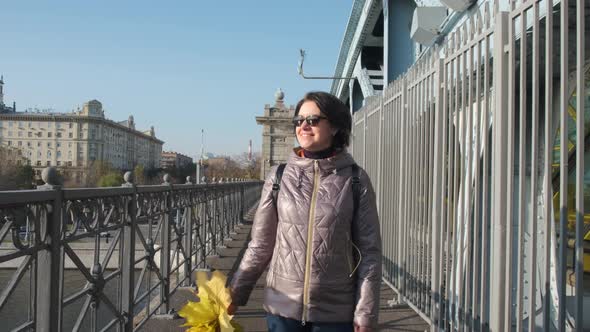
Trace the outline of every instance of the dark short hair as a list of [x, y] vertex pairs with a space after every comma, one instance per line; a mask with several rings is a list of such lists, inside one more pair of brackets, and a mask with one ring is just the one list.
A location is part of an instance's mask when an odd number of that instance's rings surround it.
[[313, 91], [307, 93], [297, 104], [295, 111], [295, 117], [299, 114], [300, 109], [303, 104], [308, 101], [313, 101], [324, 115], [327, 117], [332, 127], [338, 130], [332, 141], [332, 147], [337, 149], [347, 147], [349, 144], [352, 125], [352, 119], [348, 107], [339, 99], [333, 95], [322, 91]]

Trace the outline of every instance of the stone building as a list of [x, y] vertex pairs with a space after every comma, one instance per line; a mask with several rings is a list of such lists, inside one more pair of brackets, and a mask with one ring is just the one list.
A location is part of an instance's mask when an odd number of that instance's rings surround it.
[[106, 118], [101, 103], [95, 99], [84, 104], [83, 109], [70, 113], [4, 112], [0, 112], [0, 146], [19, 149], [22, 155], [32, 167], [38, 170], [48, 166], [56, 166], [60, 168], [67, 168], [69, 173], [73, 175], [77, 181], [81, 179], [86, 168], [94, 161], [104, 161], [121, 170], [131, 169], [140, 164], [147, 169], [159, 167], [163, 142], [156, 138], [154, 128], [143, 132], [136, 130], [133, 116], [122, 122], [115, 122]]
[[292, 105], [288, 107], [284, 104], [284, 93], [279, 89], [275, 94], [275, 104], [272, 106], [268, 104], [265, 107], [263, 116], [256, 117], [257, 124], [263, 125], [262, 154], [261, 175], [261, 179], [265, 179], [272, 167], [286, 162], [288, 157], [292, 150], [296, 141], [295, 136], [294, 127], [292, 123], [292, 119], [296, 108]]
[[164, 151], [161, 156], [161, 160], [160, 167], [165, 169], [176, 168], [181, 168], [193, 164], [193, 159], [187, 156], [180, 153], [169, 151]]

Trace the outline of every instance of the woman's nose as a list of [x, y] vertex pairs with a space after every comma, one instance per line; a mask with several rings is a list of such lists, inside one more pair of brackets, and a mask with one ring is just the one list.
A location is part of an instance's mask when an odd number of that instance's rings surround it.
[[301, 125], [301, 129], [304, 130], [311, 130], [311, 125], [310, 125], [305, 121], [303, 121]]

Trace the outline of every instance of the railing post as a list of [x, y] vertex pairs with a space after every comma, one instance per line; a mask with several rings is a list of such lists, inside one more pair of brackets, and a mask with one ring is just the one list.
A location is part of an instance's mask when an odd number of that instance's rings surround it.
[[160, 270], [163, 280], [161, 281], [160, 292], [160, 299], [161, 303], [160, 310], [160, 314], [168, 314], [170, 306], [169, 300], [170, 278], [170, 244], [171, 240], [170, 235], [171, 218], [173, 218], [172, 210], [172, 203], [173, 187], [170, 181], [171, 179], [170, 174], [164, 174], [164, 181], [163, 185], [169, 186], [169, 190], [165, 202], [165, 212], [163, 216], [161, 234]]
[[61, 330], [63, 279], [63, 249], [60, 244], [62, 228], [62, 194], [59, 176], [56, 169], [52, 167], [43, 169], [42, 178], [46, 184], [38, 187], [39, 190], [49, 190], [54, 191], [55, 197], [52, 203], [48, 205], [46, 219], [47, 233], [46, 244], [48, 245], [47, 249], [40, 250], [37, 255], [36, 298], [36, 308], [35, 331], [41, 331], [56, 332]]
[[[185, 220], [184, 222], [183, 241], [183, 245], [186, 257], [185, 256], [184, 269], [184, 280], [182, 284], [184, 286], [190, 286], [191, 282], [192, 264], [192, 241], [193, 219], [192, 215], [193, 203], [194, 201], [192, 195], [193, 191], [189, 191], [189, 203], [184, 212], [184, 216]], [[187, 184], [192, 184], [190, 177], [187, 177]]]
[[503, 331], [511, 323], [506, 321], [512, 308], [507, 307], [505, 303], [510, 303], [510, 289], [511, 285], [507, 285], [506, 261], [512, 252], [507, 252], [507, 227], [510, 227], [512, 212], [507, 210], [507, 200], [506, 195], [508, 188], [508, 183], [513, 176], [508, 147], [510, 143], [508, 138], [511, 115], [508, 111], [509, 92], [507, 82], [509, 62], [505, 50], [508, 38], [508, 12], [499, 12], [496, 17], [494, 47], [494, 80], [493, 84], [495, 92], [494, 98], [493, 133], [493, 169], [492, 177], [493, 181], [491, 209], [492, 217], [491, 242], [492, 252], [490, 260], [491, 268], [490, 291], [490, 332]]
[[133, 188], [133, 193], [130, 200], [126, 201], [124, 214], [125, 218], [123, 230], [123, 242], [121, 243], [123, 252], [122, 270], [122, 274], [121, 278], [122, 282], [121, 288], [122, 306], [121, 310], [123, 315], [126, 319], [123, 323], [123, 330], [128, 332], [133, 331], [134, 303], [134, 283], [135, 279], [134, 275], [135, 259], [135, 238], [137, 215], [137, 188], [134, 182], [133, 173], [129, 171], [124, 174], [125, 183], [121, 186]]

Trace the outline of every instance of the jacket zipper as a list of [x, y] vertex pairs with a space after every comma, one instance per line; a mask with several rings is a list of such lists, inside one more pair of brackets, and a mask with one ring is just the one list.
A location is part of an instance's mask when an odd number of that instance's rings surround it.
[[309, 302], [309, 289], [311, 262], [311, 256], [313, 244], [312, 245], [313, 237], [313, 224], [315, 217], [315, 207], [317, 198], [317, 194], [319, 183], [319, 176], [318, 161], [314, 159], [314, 171], [313, 190], [311, 200], [309, 213], [308, 228], [307, 240], [306, 255], [306, 263], [304, 281], [303, 303], [302, 318], [302, 325], [306, 325], [307, 315], [307, 309]]
[[347, 233], [347, 240], [346, 253], [346, 257], [348, 265], [349, 270], [349, 275], [352, 274], [353, 268], [352, 258], [351, 258], [353, 246], [348, 244], [352, 243], [352, 239], [349, 233]]

